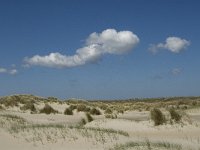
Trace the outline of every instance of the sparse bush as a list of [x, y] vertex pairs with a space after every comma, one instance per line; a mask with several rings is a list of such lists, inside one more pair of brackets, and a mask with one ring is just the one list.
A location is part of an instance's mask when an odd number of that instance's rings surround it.
[[46, 104], [45, 104], [44, 108], [40, 110], [40, 113], [50, 114], [52, 113], [56, 114], [54, 113], [58, 113], [58, 111], [52, 108], [50, 105]]
[[78, 112], [82, 111], [85, 112], [86, 108], [86, 106], [82, 104], [77, 106], [77, 110]]
[[105, 118], [112, 118], [112, 114], [107, 114], [106, 113]]
[[192, 104], [194, 106], [198, 105], [197, 104], [197, 101], [193, 101]]
[[107, 114], [106, 113], [105, 118], [117, 119], [117, 115], [115, 114]]
[[122, 109], [116, 111], [119, 113], [124, 114], [124, 110]]
[[80, 122], [80, 125], [85, 125], [86, 123], [86, 121], [83, 117]]
[[14, 100], [10, 99], [6, 100], [2, 103], [7, 107], [11, 107], [18, 106], [18, 102]]
[[176, 110], [172, 108], [168, 110], [170, 111], [169, 112], [172, 120], [176, 120], [174, 121], [179, 122], [181, 120], [182, 116], [176, 111], [174, 111]]
[[23, 106], [19, 108], [24, 111], [26, 110], [30, 110], [31, 112], [35, 112], [36, 110], [36, 109], [33, 103], [27, 103]]
[[[2, 117], [7, 118], [5, 119], [11, 123], [11, 124], [15, 126], [18, 125], [24, 125], [26, 122], [27, 121], [23, 118], [19, 116], [10, 114], [4, 114], [0, 115], [0, 117]], [[11, 121], [13, 122], [10, 122]]]
[[103, 112], [106, 114], [112, 114], [112, 110], [109, 108], [108, 108]]
[[90, 113], [86, 113], [86, 115], [88, 122], [90, 122], [94, 120], [92, 116], [91, 117]]
[[153, 108], [155, 109], [151, 110], [150, 115], [151, 113], [151, 118], [154, 122], [154, 124], [155, 126], [164, 124], [166, 121], [164, 114], [159, 110], [161, 109]]
[[148, 106], [144, 109], [147, 111], [151, 110], [150, 109], [150, 107]]
[[0, 104], [0, 110], [3, 110], [4, 109]]
[[66, 108], [64, 112], [65, 115], [73, 115], [73, 113], [72, 109], [68, 108]]
[[75, 105], [71, 105], [70, 104], [69, 109], [73, 110], [77, 108], [77, 106]]
[[90, 111], [91, 114], [94, 115], [101, 115], [101, 114], [100, 110], [96, 109], [97, 108], [92, 108]]
[[58, 98], [54, 97], [50, 96], [52, 97], [47, 97], [47, 101], [52, 102], [58, 102], [59, 101]]
[[106, 110], [108, 106], [105, 104], [101, 104], [99, 107], [100, 109], [105, 110]]
[[85, 112], [90, 112], [91, 108], [90, 110], [90, 107], [86, 107], [85, 110]]

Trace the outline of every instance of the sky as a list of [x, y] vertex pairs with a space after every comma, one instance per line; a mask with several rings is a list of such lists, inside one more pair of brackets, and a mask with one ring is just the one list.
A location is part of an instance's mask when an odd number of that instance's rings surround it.
[[0, 0], [0, 96], [19, 94], [30, 94], [42, 96], [54, 96], [63, 99], [73, 98], [88, 99], [116, 99], [158, 97], [185, 96], [200, 96], [200, 31], [199, 29], [200, 25], [200, 1], [196, 0], [154, 0], [150, 1], [146, 0], [59, 0]]

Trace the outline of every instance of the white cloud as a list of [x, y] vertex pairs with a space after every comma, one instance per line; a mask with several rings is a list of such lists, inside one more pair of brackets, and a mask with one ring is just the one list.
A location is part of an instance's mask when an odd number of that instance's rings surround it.
[[17, 74], [19, 72], [15, 69], [11, 69], [1, 68], [0, 66], [0, 73], [3, 73], [13, 75]]
[[6, 73], [7, 71], [8, 70], [4, 68], [0, 68], [0, 73]]
[[129, 31], [122, 31], [118, 32], [114, 29], [109, 29], [105, 30], [101, 33], [97, 33], [95, 32], [89, 35], [89, 36], [86, 40], [86, 42], [85, 46], [79, 49], [77, 49], [75, 54], [71, 56], [67, 55], [64, 55], [57, 52], [44, 56], [36, 55], [30, 58], [27, 57], [23, 60], [25, 61], [25, 65], [30, 65], [28, 66], [35, 65], [49, 67], [62, 68], [66, 67], [66, 68], [79, 66], [85, 64], [97, 62], [104, 54], [118, 54], [118, 55], [126, 53], [132, 50], [139, 42], [139, 38], [133, 32]]
[[165, 42], [166, 43], [160, 43], [155, 45], [151, 45], [149, 49], [151, 52], [156, 53], [161, 49], [165, 49], [170, 51], [174, 53], [178, 53], [187, 48], [190, 44], [190, 42], [184, 39], [182, 39], [178, 37], [168, 37]]
[[11, 71], [10, 69], [8, 73], [12, 75], [14, 75], [18, 73], [19, 72], [15, 69], [11, 69]]
[[182, 69], [180, 68], [175, 68], [171, 70], [171, 74], [174, 75], [178, 75], [182, 73]]

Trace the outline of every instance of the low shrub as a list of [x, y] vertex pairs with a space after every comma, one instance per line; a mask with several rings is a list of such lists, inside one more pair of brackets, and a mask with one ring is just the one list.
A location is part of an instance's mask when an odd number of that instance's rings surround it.
[[68, 108], [66, 108], [64, 112], [65, 115], [73, 115], [73, 113], [72, 109]]
[[94, 120], [92, 116], [91, 117], [90, 113], [86, 113], [86, 117], [89, 123], [90, 122]]
[[192, 105], [195, 106], [199, 103], [196, 101], [192, 101]]
[[44, 108], [40, 110], [40, 113], [50, 114], [52, 113], [56, 114], [54, 113], [58, 113], [58, 111], [52, 108], [50, 105], [46, 104], [45, 104]]
[[124, 110], [122, 109], [117, 110], [118, 113], [124, 114]]
[[172, 108], [168, 110], [170, 111], [169, 112], [172, 120], [176, 120], [174, 121], [179, 122], [181, 120], [182, 116], [176, 111], [174, 111], [176, 110]]
[[24, 106], [20, 107], [20, 110], [26, 111], [24, 110], [30, 110], [32, 112], [36, 112], [36, 109], [33, 103], [26, 103]]
[[3, 103], [5, 106], [6, 107], [10, 107], [19, 106], [17, 101], [10, 99], [3, 101]]
[[82, 104], [77, 106], [77, 110], [78, 112], [82, 111], [85, 112], [86, 108], [86, 106]]
[[161, 109], [154, 108], [153, 111], [152, 109], [150, 113], [151, 117], [151, 118], [154, 122], [154, 124], [155, 126], [164, 124], [166, 121], [164, 114], [159, 110]]
[[93, 108], [90, 110], [90, 114], [95, 115], [101, 115], [101, 114], [100, 110], [96, 109], [97, 108]]
[[0, 104], [0, 110], [3, 110], [4, 109]]
[[86, 107], [84, 111], [86, 112], [90, 112], [91, 108], [90, 110], [90, 107]]
[[112, 114], [112, 110], [109, 108], [108, 108], [103, 112], [106, 114]]
[[75, 105], [70, 105], [69, 108], [70, 109], [72, 110], [77, 109], [77, 106]]
[[105, 104], [101, 104], [99, 107], [100, 109], [105, 110], [106, 110], [108, 106]]
[[117, 117], [117, 115], [115, 114], [107, 114], [106, 113], [105, 118], [116, 119]]
[[80, 124], [81, 126], [86, 124], [86, 121], [83, 117], [80, 122]]

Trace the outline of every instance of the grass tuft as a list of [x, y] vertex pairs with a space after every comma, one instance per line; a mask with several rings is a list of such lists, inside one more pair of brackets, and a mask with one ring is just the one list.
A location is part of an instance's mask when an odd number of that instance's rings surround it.
[[181, 120], [182, 116], [173, 108], [169, 109], [169, 112], [172, 120], [176, 121], [174, 122], [179, 122]]
[[36, 112], [36, 109], [33, 103], [27, 103], [23, 106], [19, 108], [24, 111], [26, 110], [30, 110], [32, 112]]
[[111, 150], [125, 150], [134, 148], [135, 149], [151, 150], [156, 149], [164, 149], [162, 148], [166, 149], [175, 150], [180, 150], [182, 149], [181, 145], [168, 143], [166, 142], [159, 142], [153, 143], [148, 140], [144, 142], [128, 142], [124, 144], [117, 144], [112, 148], [108, 149]]
[[50, 105], [46, 104], [45, 104], [44, 108], [40, 110], [40, 113], [50, 114], [52, 113], [56, 114], [54, 113], [58, 113], [58, 111], [52, 108]]
[[101, 114], [100, 110], [96, 109], [97, 108], [93, 108], [90, 110], [90, 114], [95, 115], [101, 115]]
[[155, 126], [164, 124], [166, 121], [164, 114], [159, 110], [161, 109], [153, 108], [155, 109], [151, 110], [150, 115], [151, 113], [151, 118], [154, 122], [154, 124]]
[[94, 120], [92, 116], [91, 117], [90, 113], [87, 113], [85, 114], [88, 121], [89, 122], [93, 121]]
[[69, 108], [66, 108], [64, 112], [65, 115], [73, 115], [73, 110]]
[[112, 110], [109, 108], [108, 108], [103, 112], [106, 114], [112, 114]]

